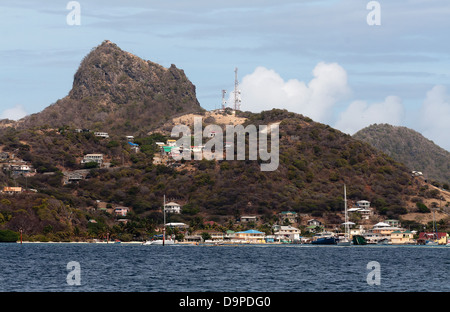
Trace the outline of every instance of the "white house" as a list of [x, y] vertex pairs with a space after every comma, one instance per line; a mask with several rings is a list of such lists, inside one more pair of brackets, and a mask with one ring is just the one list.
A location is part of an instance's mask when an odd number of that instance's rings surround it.
[[366, 200], [361, 200], [356, 202], [357, 207], [364, 209], [369, 209], [370, 207], [370, 202]]
[[128, 213], [129, 212], [129, 208], [125, 207], [121, 207], [119, 206], [114, 208], [114, 212], [116, 216], [126, 216]]
[[291, 241], [296, 241], [300, 240], [300, 237], [301, 231], [297, 228], [290, 226], [274, 226], [274, 230], [275, 230], [274, 234], [276, 240], [283, 240], [287, 239]]
[[178, 203], [172, 202], [170, 202], [165, 205], [165, 211], [169, 213], [174, 213], [178, 214], [181, 213], [181, 207]]
[[94, 135], [98, 137], [107, 138], [109, 138], [109, 134], [105, 132], [94, 132]]
[[253, 216], [245, 215], [246, 216], [241, 216], [240, 219], [241, 222], [256, 222], [257, 220], [257, 216]]
[[81, 164], [83, 164], [91, 162], [97, 162], [100, 166], [103, 162], [103, 154], [86, 154], [81, 162]]

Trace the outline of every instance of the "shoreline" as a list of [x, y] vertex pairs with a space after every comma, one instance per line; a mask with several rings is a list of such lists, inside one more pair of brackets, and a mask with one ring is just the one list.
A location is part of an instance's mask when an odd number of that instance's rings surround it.
[[[214, 244], [216, 243], [202, 243], [180, 242], [166, 246], [185, 246], [208, 247], [221, 247], [249, 246], [268, 247], [272, 246], [295, 247], [338, 247], [342, 248], [355, 247], [403, 247], [422, 247], [431, 248], [442, 247], [446, 248], [450, 247], [450, 244], [436, 245], [405, 244], [393, 244], [381, 245], [377, 244], [355, 245], [346, 246], [330, 245], [317, 245], [308, 243], [304, 244], [296, 243], [281, 243], [277, 242], [273, 243], [243, 243], [231, 242]], [[41, 241], [21, 241], [15, 242], [0, 242], [6, 244], [56, 244], [54, 245], [63, 244], [89, 244], [96, 245], [94, 244], [105, 245], [144, 245], [145, 241], [114, 242], [105, 242], [103, 241], [99, 242], [77, 241], [57, 242], [51, 241], [47, 242]], [[161, 245], [152, 245], [155, 246], [163, 246]]]

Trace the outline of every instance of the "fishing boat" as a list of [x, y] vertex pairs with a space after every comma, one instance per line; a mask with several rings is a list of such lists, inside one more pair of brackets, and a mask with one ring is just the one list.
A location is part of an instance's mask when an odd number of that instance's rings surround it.
[[345, 213], [345, 221], [343, 224], [345, 228], [345, 234], [344, 238], [337, 241], [337, 245], [340, 246], [350, 246], [352, 242], [349, 238], [349, 227], [350, 225], [354, 225], [356, 223], [350, 222], [349, 221], [347, 207], [346, 191], [346, 187], [344, 184], [344, 193]]

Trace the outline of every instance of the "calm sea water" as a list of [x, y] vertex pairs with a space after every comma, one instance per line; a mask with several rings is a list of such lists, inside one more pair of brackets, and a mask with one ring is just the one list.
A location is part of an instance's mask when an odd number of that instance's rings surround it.
[[[0, 244], [0, 292], [92, 292], [242, 292], [423, 292], [450, 292], [450, 247], [397, 246], [356, 246], [350, 247], [301, 245], [249, 246], [147, 246], [132, 244], [46, 244]], [[71, 271], [66, 265], [74, 260], [80, 264], [80, 285], [69, 285], [66, 278]], [[371, 271], [367, 266], [372, 260], [379, 263], [380, 285], [369, 285], [366, 278]]]

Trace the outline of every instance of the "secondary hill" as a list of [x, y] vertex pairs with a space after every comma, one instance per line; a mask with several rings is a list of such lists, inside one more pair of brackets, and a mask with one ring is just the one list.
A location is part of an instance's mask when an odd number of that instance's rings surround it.
[[65, 125], [75, 128], [87, 128], [93, 130], [126, 135], [132, 135], [148, 131], [155, 125], [167, 120], [177, 114], [202, 111], [196, 97], [195, 87], [188, 79], [183, 70], [179, 69], [173, 64], [169, 69], [150, 61], [146, 61], [128, 52], [122, 50], [115, 44], [106, 40], [100, 45], [94, 48], [82, 61], [74, 76], [73, 87], [67, 96], [40, 112], [23, 118], [16, 125], [22, 129], [46, 125], [52, 128], [57, 128]]
[[354, 138], [365, 142], [382, 151], [394, 159], [407, 165], [409, 169], [422, 172], [427, 179], [435, 182], [441, 186], [446, 185], [447, 190], [450, 183], [450, 153], [419, 133], [406, 127], [402, 127], [385, 124], [374, 124], [359, 131], [353, 135]]

